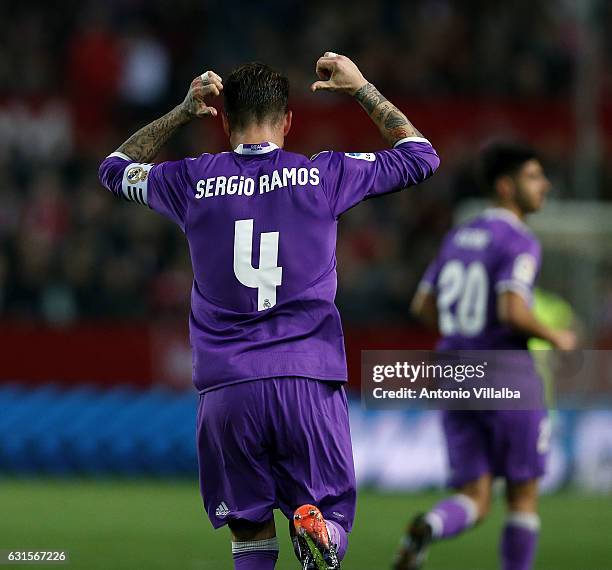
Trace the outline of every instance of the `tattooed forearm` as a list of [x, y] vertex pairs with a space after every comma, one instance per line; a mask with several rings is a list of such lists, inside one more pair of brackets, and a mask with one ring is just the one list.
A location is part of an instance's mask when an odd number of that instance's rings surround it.
[[368, 83], [356, 91], [354, 95], [369, 115], [370, 113], [371, 115], [374, 110], [379, 104], [388, 101], [371, 83]]
[[392, 146], [400, 139], [413, 136], [422, 137], [422, 135], [412, 124], [400, 110], [383, 96], [372, 84], [368, 83], [355, 92], [355, 97], [370, 116], [378, 127], [384, 139]]
[[397, 111], [391, 111], [386, 117], [384, 125], [386, 129], [390, 129], [398, 128], [407, 124], [407, 120], [405, 116], [401, 113]]
[[190, 115], [179, 105], [165, 115], [149, 124], [138, 131], [134, 134], [116, 150], [139, 162], [149, 162], [153, 160], [163, 145], [168, 140], [178, 127], [187, 123], [190, 121]]

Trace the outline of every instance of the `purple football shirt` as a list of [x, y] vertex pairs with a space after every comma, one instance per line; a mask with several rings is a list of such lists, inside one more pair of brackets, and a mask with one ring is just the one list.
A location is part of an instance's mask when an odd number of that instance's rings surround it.
[[439, 350], [462, 351], [496, 350], [495, 357], [487, 356], [489, 366], [487, 376], [490, 385], [521, 389], [523, 402], [528, 409], [449, 410], [443, 411], [443, 427], [446, 440], [451, 471], [450, 485], [459, 488], [487, 473], [514, 481], [523, 481], [541, 476], [545, 471], [547, 422], [543, 401], [543, 391], [527, 346], [527, 338], [500, 322], [497, 315], [497, 296], [505, 291], [512, 291], [522, 296], [531, 304], [534, 281], [540, 265], [540, 244], [522, 220], [507, 209], [492, 208], [484, 211], [481, 215], [449, 232], [437, 257], [428, 268], [420, 286], [435, 293], [439, 317], [439, 327], [442, 337], [438, 344]]
[[233, 151], [156, 164], [141, 164], [120, 153], [112, 153], [100, 166], [100, 180], [114, 194], [148, 206], [177, 223], [188, 239], [194, 275], [191, 299], [190, 336], [193, 352], [193, 377], [196, 388], [202, 392], [218, 387], [252, 379], [285, 376], [299, 376], [328, 381], [346, 381], [347, 375], [341, 319], [334, 304], [337, 280], [335, 251], [338, 216], [363, 200], [418, 184], [433, 174], [440, 162], [429, 141], [417, 137], [400, 140], [392, 150], [370, 153], [322, 152], [311, 158], [285, 151], [270, 143], [240, 146]]
[[497, 299], [499, 292], [512, 291], [522, 295], [531, 305], [534, 281], [539, 268], [541, 255], [539, 242], [529, 229], [515, 214], [504, 208], [490, 208], [471, 221], [451, 230], [446, 237], [438, 255], [428, 267], [419, 287], [435, 292], [439, 318], [439, 329], [442, 337], [437, 347], [442, 350], [463, 350], [506, 349], [527, 350], [527, 338], [500, 322], [497, 315]]

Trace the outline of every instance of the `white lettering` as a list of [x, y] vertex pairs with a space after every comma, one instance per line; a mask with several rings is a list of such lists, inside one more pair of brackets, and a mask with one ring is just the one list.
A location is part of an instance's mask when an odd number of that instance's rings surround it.
[[[195, 198], [198, 199], [229, 195], [252, 196], [255, 192], [255, 179], [243, 176], [233, 175], [228, 177], [220, 176], [198, 180], [195, 191]], [[258, 183], [259, 189], [259, 194], [264, 194], [280, 188], [289, 188], [293, 186], [320, 185], [320, 174], [318, 168], [299, 168], [293, 167], [273, 171], [269, 174], [265, 174], [259, 177]]]
[[225, 195], [225, 189], [227, 180], [225, 176], [220, 176], [216, 178], [215, 192], [215, 196], [221, 195]]
[[283, 184], [280, 176], [278, 171], [274, 170], [272, 174], [272, 181], [270, 191], [274, 190], [283, 186]]
[[201, 199], [204, 195], [204, 190], [205, 184], [204, 180], [199, 180], [197, 184], [195, 197], [197, 198], [195, 199]]
[[227, 187], [226, 191], [228, 195], [232, 195], [235, 194], [238, 188], [238, 176], [230, 176], [227, 181]]
[[297, 184], [296, 183], [296, 169], [295, 167], [293, 168], [283, 168], [283, 186], [288, 186], [290, 182], [293, 185]]
[[244, 184], [244, 194], [247, 196], [252, 196], [255, 190], [255, 184], [254, 179], [250, 178], [246, 178]]
[[299, 186], [300, 185], [306, 185], [308, 181], [309, 174], [308, 169], [304, 168], [299, 168], [298, 170], [297, 177]]
[[206, 198], [211, 197], [213, 196], [212, 192], [212, 188], [215, 180], [215, 178], [208, 178], [206, 181], [206, 191], [205, 196]]

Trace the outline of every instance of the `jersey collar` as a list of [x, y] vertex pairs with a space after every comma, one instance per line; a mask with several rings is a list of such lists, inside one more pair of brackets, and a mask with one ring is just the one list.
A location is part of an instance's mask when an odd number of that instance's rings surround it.
[[239, 144], [234, 150], [235, 153], [243, 155], [257, 155], [269, 153], [279, 148], [277, 145], [271, 142], [262, 142], [264, 143], [248, 144]]
[[513, 212], [505, 208], [497, 207], [492, 207], [484, 210], [484, 217], [489, 219], [493, 218], [496, 219], [502, 219], [506, 221], [512, 225], [518, 228], [531, 234], [532, 233], [529, 227]]

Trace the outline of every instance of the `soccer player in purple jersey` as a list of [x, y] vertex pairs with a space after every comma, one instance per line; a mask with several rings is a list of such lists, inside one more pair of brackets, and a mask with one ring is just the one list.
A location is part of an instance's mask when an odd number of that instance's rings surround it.
[[[413, 301], [413, 312], [428, 325], [438, 330], [441, 336], [438, 346], [440, 350], [495, 350], [512, 349], [517, 370], [540, 383], [527, 348], [527, 338], [535, 337], [547, 340], [558, 349], [573, 349], [576, 335], [566, 330], [552, 330], [536, 319], [531, 309], [533, 285], [540, 263], [540, 244], [524, 222], [525, 216], [541, 209], [550, 185], [540, 162], [532, 150], [521, 145], [500, 143], [487, 148], [482, 155], [483, 180], [492, 197], [493, 206], [474, 219], [448, 232], [438, 255], [427, 270]], [[538, 479], [544, 472], [549, 426], [545, 409], [531, 410], [475, 411], [445, 411], [443, 421], [451, 472], [450, 486], [458, 490], [456, 494], [442, 501], [426, 514], [417, 516], [409, 525], [393, 567], [397, 570], [412, 570], [422, 567], [430, 542], [456, 536], [483, 519], [489, 510], [493, 477], [505, 477], [508, 513], [500, 544], [501, 567], [505, 570], [527, 570], [532, 567], [540, 524], [537, 512]]]
[[[391, 149], [379, 152], [355, 153], [324, 151], [311, 158], [282, 150], [293, 116], [288, 107], [289, 80], [263, 64], [251, 63], [234, 70], [225, 80], [210, 70], [194, 80], [184, 101], [164, 116], [141, 129], [104, 160], [99, 170], [102, 183], [116, 195], [147, 206], [178, 224], [188, 240], [194, 274], [189, 325], [193, 356], [193, 381], [200, 394], [197, 422], [197, 441], [201, 489], [205, 507], [214, 528], [230, 525], [235, 569], [262, 570], [274, 568], [279, 551], [272, 509], [279, 508], [289, 518], [293, 544], [304, 569], [339, 569], [355, 514], [356, 491], [346, 397], [343, 387], [347, 374], [341, 321], [334, 303], [336, 288], [336, 233], [339, 216], [361, 201], [415, 185], [432, 175], [440, 163], [435, 151], [398, 108], [384, 98], [349, 58], [328, 52], [316, 64], [318, 79], [311, 89], [346, 93], [358, 101], [374, 122]], [[155, 164], [150, 163], [175, 130], [194, 119], [219, 114], [206, 100], [223, 92], [225, 105], [222, 120], [232, 151]]]

